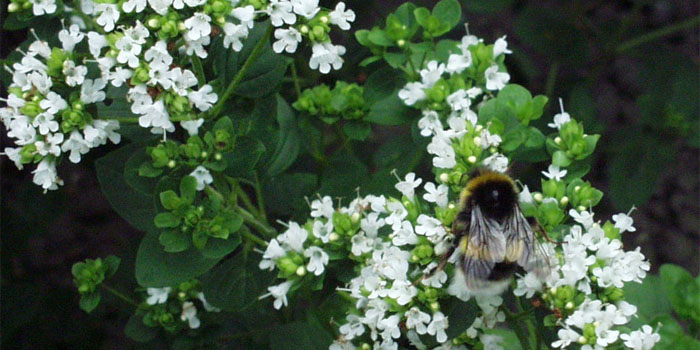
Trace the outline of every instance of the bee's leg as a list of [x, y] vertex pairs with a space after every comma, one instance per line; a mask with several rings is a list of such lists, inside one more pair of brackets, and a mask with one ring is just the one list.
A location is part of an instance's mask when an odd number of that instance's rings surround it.
[[436, 273], [444, 269], [449, 259], [449, 258], [454, 252], [456, 248], [457, 247], [453, 246], [441, 257], [441, 260], [439, 264], [429, 272], [423, 275], [411, 284], [414, 286], [416, 286], [423, 280], [431, 277]]
[[541, 233], [545, 240], [551, 243], [559, 245], [563, 244], [564, 242], [555, 241], [551, 239], [544, 228], [542, 227], [537, 219], [533, 217], [528, 217], [527, 219], [533, 230], [538, 232]]

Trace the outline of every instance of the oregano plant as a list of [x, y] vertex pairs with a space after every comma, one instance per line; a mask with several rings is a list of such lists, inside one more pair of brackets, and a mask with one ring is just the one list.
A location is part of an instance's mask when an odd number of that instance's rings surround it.
[[[37, 1], [11, 0], [5, 29], [29, 28], [29, 39], [4, 61], [7, 91], [0, 117], [12, 143], [2, 151], [19, 169], [31, 168], [34, 183], [45, 191], [60, 191], [63, 183], [57, 164], [82, 162], [84, 154], [109, 143], [119, 146], [94, 163], [100, 185], [113, 209], [143, 235], [133, 262], [136, 286], [116, 288], [110, 283], [121, 262], [113, 256], [77, 262], [72, 269], [81, 309], [89, 313], [100, 305], [101, 293], [111, 293], [134, 311], [124, 330], [131, 339], [182, 348], [421, 349], [651, 349], [666, 336], [695, 345], [671, 316], [647, 315], [639, 287], [659, 281], [644, 280], [651, 267], [638, 247], [623, 247], [620, 236], [635, 229], [630, 211], [602, 219], [593, 213], [604, 194], [585, 179], [600, 136], [589, 132], [558, 100], [559, 113], [549, 117], [544, 110], [550, 99], [513, 82], [506, 63], [510, 51], [505, 35], [490, 43], [469, 32], [458, 0], [441, 0], [430, 9], [406, 2], [369, 30], [355, 30], [353, 39], [366, 49], [358, 64], [370, 72], [365, 80], [336, 81], [333, 74], [345, 65], [346, 48], [332, 39], [349, 30], [357, 14], [342, 1], [327, 9], [316, 0], [147, 0]], [[491, 293], [467, 288], [453, 229], [468, 174], [477, 168], [510, 174], [517, 184], [519, 210], [541, 229], [537, 244], [549, 267], [545, 276], [519, 271], [506, 289]], [[696, 335], [700, 324], [697, 280], [669, 266], [661, 275], [687, 292], [670, 293], [670, 304]], [[518, 164], [537, 170], [539, 181], [523, 183], [518, 178]], [[540, 118], [551, 120], [543, 130], [532, 125]]]

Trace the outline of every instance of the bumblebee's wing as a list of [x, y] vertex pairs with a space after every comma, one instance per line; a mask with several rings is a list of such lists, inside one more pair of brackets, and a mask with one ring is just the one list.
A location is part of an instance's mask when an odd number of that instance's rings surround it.
[[533, 229], [517, 205], [513, 211], [512, 215], [507, 218], [504, 223], [504, 227], [506, 246], [505, 261], [516, 262], [528, 272], [535, 272], [541, 278], [545, 278], [551, 270], [548, 257], [540, 242], [538, 241]]
[[505, 254], [505, 238], [502, 227], [497, 221], [484, 216], [480, 207], [476, 204], [471, 211], [471, 217], [468, 223], [468, 230], [461, 238], [459, 244], [459, 252], [461, 256], [460, 266], [464, 274], [467, 286], [470, 290], [479, 290], [489, 286], [488, 279], [493, 270], [496, 263], [502, 262]]

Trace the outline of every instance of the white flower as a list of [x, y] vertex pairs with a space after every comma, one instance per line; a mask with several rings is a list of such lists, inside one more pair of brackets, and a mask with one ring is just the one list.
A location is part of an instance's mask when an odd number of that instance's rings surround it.
[[427, 328], [427, 332], [428, 334], [436, 336], [436, 340], [441, 343], [447, 341], [447, 335], [445, 331], [448, 327], [448, 322], [447, 318], [442, 312], [438, 311], [439, 312], [434, 313], [431, 321]]
[[376, 237], [379, 229], [385, 225], [385, 220], [380, 218], [378, 213], [369, 213], [366, 217], [361, 219], [360, 224], [360, 228], [370, 237]]
[[593, 214], [585, 210], [580, 212], [580, 213], [574, 209], [570, 209], [568, 213], [575, 221], [581, 224], [584, 228], [589, 229], [594, 223]]
[[106, 96], [105, 92], [101, 91], [106, 87], [106, 80], [99, 78], [94, 80], [88, 79], [84, 81], [81, 87], [80, 99], [83, 103], [87, 104], [91, 103], [100, 102], [104, 100]]
[[[40, 155], [45, 156], [49, 154], [53, 154], [55, 156], [59, 156], [61, 153], [60, 145], [64, 139], [64, 134], [60, 133], [54, 134], [48, 134], [46, 138], [46, 142], [42, 141], [37, 141], [35, 144], [37, 148], [37, 151]], [[21, 155], [17, 154], [20, 158], [13, 161], [21, 161]], [[12, 161], [12, 155], [8, 154], [8, 156]]]
[[93, 31], [87, 33], [88, 39], [89, 51], [95, 58], [99, 58], [102, 48], [108, 46], [108, 44], [105, 36]]
[[248, 6], [234, 8], [231, 12], [231, 15], [239, 20], [241, 25], [243, 25], [249, 29], [252, 29], [254, 25], [254, 16], [255, 10], [252, 5], [246, 5]]
[[443, 208], [447, 207], [448, 201], [448, 191], [449, 189], [446, 185], [442, 184], [437, 187], [431, 182], [427, 182], [424, 187], [427, 193], [424, 194], [423, 197], [426, 201], [436, 203], [439, 207]]
[[208, 36], [211, 32], [211, 17], [204, 13], [200, 12], [195, 12], [192, 17], [189, 18], [184, 21], [184, 24], [188, 31], [187, 31], [185, 35], [188, 40], [197, 40], [204, 36]]
[[339, 327], [339, 331], [345, 339], [349, 340], [354, 338], [363, 334], [365, 330], [364, 326], [358, 316], [353, 314], [349, 314], [346, 319], [349, 322]]
[[455, 54], [451, 54], [448, 58], [448, 62], [445, 71], [451, 74], [457, 73], [457, 74], [462, 72], [472, 64], [472, 59], [471, 54], [468, 50], [464, 55]]
[[200, 165], [196, 167], [194, 171], [193, 171], [188, 175], [194, 177], [197, 183], [197, 187], [196, 188], [198, 192], [204, 189], [206, 185], [213, 183], [213, 178], [209, 170], [204, 167]]
[[350, 24], [347, 22], [352, 22], [356, 19], [355, 13], [351, 10], [345, 10], [345, 3], [341, 2], [338, 2], [334, 10], [329, 13], [330, 21], [331, 23], [336, 25], [343, 30], [350, 30]]
[[327, 253], [320, 248], [316, 246], [311, 246], [304, 251], [304, 256], [310, 259], [307, 266], [307, 270], [314, 273], [317, 276], [321, 275], [324, 271], [325, 266], [329, 263], [329, 257]]
[[195, 306], [192, 302], [188, 301], [183, 303], [181, 317], [180, 317], [182, 321], [187, 321], [190, 328], [195, 329], [200, 326], [200, 321], [197, 317], [197, 310]]
[[395, 314], [381, 320], [377, 324], [377, 329], [384, 332], [382, 332], [381, 336], [384, 339], [396, 338], [398, 339], [401, 335], [401, 331], [398, 325], [399, 325], [400, 319], [399, 315]]
[[222, 311], [218, 308], [208, 303], [203, 293], [201, 292], [200, 291], [197, 295], [197, 297], [202, 303], [204, 307], [207, 312], [219, 312]]
[[[23, 165], [21, 162], [21, 157], [22, 157], [20, 153], [22, 149], [21, 147], [12, 148], [7, 146], [4, 150], [5, 155], [14, 163], [18, 170], [22, 170], [23, 169]], [[61, 136], [64, 134], [60, 134]], [[60, 153], [60, 149], [59, 147], [59, 151]]]
[[294, 24], [296, 21], [296, 15], [292, 11], [292, 4], [287, 0], [270, 0], [269, 4], [265, 11], [269, 15], [272, 25], [276, 27], [279, 27], [286, 23], [287, 24]]
[[633, 233], [637, 229], [631, 225], [633, 225], [633, 220], [628, 214], [620, 213], [612, 216], [613, 221], [615, 222], [614, 227], [620, 230], [620, 234], [628, 231]]
[[393, 283], [391, 288], [387, 292], [387, 296], [396, 300], [399, 305], [406, 305], [411, 302], [412, 298], [416, 296], [418, 292], [417, 288], [409, 281], [405, 280], [397, 280], [393, 282]]
[[171, 287], [166, 287], [162, 288], [147, 288], [147, 292], [149, 296], [146, 301], [148, 305], [153, 305], [165, 303], [171, 290]]
[[74, 24], [69, 27], [69, 30], [63, 29], [58, 33], [58, 37], [62, 44], [63, 49], [68, 52], [72, 52], [76, 44], [82, 41], [85, 35], [86, 34], [82, 33], [77, 25]]
[[51, 114], [55, 114], [68, 107], [67, 102], [59, 95], [52, 91], [40, 102], [40, 107], [47, 111], [47, 112]]
[[417, 219], [417, 224], [415, 228], [416, 233], [428, 237], [431, 241], [435, 241], [443, 237], [446, 233], [446, 232], [441, 222], [437, 219], [433, 217], [423, 214], [421, 214]]
[[418, 244], [418, 238], [414, 231], [413, 226], [410, 221], [403, 221], [400, 226], [391, 233], [389, 237], [391, 238], [394, 245], [399, 246], [410, 244]]
[[40, 16], [44, 14], [51, 14], [55, 12], [57, 8], [55, 0], [30, 0], [34, 16]]
[[484, 128], [481, 132], [479, 137], [481, 142], [481, 146], [484, 150], [485, 149], [492, 147], [496, 147], [502, 142], [502, 138], [497, 134], [491, 134], [489, 130]]
[[558, 331], [559, 340], [555, 341], [550, 345], [555, 348], [564, 348], [568, 347], [572, 343], [577, 343], [581, 335], [575, 331], [567, 327], [568, 328], [563, 328]]
[[485, 70], [485, 76], [487, 81], [486, 84], [486, 88], [489, 90], [499, 90], [503, 88], [507, 84], [510, 79], [510, 75], [505, 72], [499, 72], [497, 64], [492, 66]]
[[300, 253], [304, 251], [303, 244], [308, 236], [308, 232], [298, 224], [295, 222], [290, 222], [288, 229], [282, 234], [278, 236], [278, 240], [285, 245], [291, 249], [295, 251]]
[[398, 182], [394, 187], [410, 200], [413, 200], [415, 187], [416, 188], [422, 183], [422, 179], [418, 178], [416, 179], [415, 173], [411, 172], [405, 175], [405, 180]]
[[427, 333], [427, 326], [430, 322], [431, 318], [429, 314], [421, 311], [418, 307], [414, 306], [405, 313], [406, 319], [406, 325], [407, 329], [414, 329], [417, 333], [422, 335]]
[[557, 166], [553, 164], [552, 164], [548, 167], [548, 171], [542, 171], [542, 174], [549, 179], [554, 179], [557, 181], [561, 181], [563, 177], [567, 175], [567, 170], [560, 170], [559, 166]]
[[293, 283], [289, 280], [278, 285], [268, 287], [268, 293], [258, 298], [262, 299], [272, 295], [275, 299], [273, 305], [275, 309], [280, 309], [283, 305], [286, 306], [288, 305], [288, 300], [286, 294]]
[[463, 89], [459, 89], [451, 94], [446, 98], [446, 101], [450, 106], [453, 111], [459, 111], [470, 108], [471, 103], [471, 99], [467, 95], [467, 91]]
[[276, 53], [280, 53], [284, 51], [291, 53], [295, 52], [299, 43], [303, 40], [300, 32], [296, 29], [292, 27], [287, 29], [280, 28], [276, 29], [274, 35], [277, 40], [273, 44], [273, 49]]
[[410, 106], [426, 98], [426, 95], [424, 91], [425, 86], [419, 82], [409, 82], [399, 91], [398, 96], [403, 100], [405, 104]]
[[200, 119], [185, 121], [181, 121], [180, 123], [181, 127], [187, 131], [189, 136], [193, 136], [198, 134], [198, 129], [202, 124], [203, 126], [204, 119], [202, 118], [198, 118]]
[[65, 152], [71, 151], [70, 152], [69, 160], [74, 163], [79, 163], [81, 159], [81, 155], [86, 153], [89, 151], [89, 147], [87, 143], [84, 139], [82, 134], [77, 130], [73, 130], [69, 138], [65, 140], [61, 147], [62, 151]]
[[537, 276], [534, 272], [528, 272], [524, 277], [517, 279], [517, 287], [513, 292], [516, 296], [520, 296], [524, 295], [528, 298], [531, 298], [534, 294], [542, 289], [542, 282]]
[[569, 114], [565, 112], [561, 112], [563, 113], [556, 114], [553, 118], [553, 123], [548, 123], [547, 126], [551, 128], [561, 129], [562, 126], [571, 120], [571, 118]]
[[227, 22], [223, 27], [224, 31], [224, 35], [223, 44], [226, 49], [230, 47], [235, 51], [240, 51], [243, 45], [242, 40], [248, 36], [248, 28], [244, 25]]
[[513, 51], [507, 49], [506, 35], [502, 37], [498, 39], [497, 39], [495, 43], [494, 42], [493, 53], [493, 57], [495, 58], [502, 54], [511, 54], [512, 52]]
[[169, 53], [167, 49], [167, 43], [163, 40], [159, 40], [144, 53], [144, 57], [146, 61], [151, 63], [151, 67], [154, 65], [160, 65], [168, 67], [172, 64], [173, 58]]
[[494, 171], [503, 173], [507, 170], [508, 166], [508, 158], [500, 153], [494, 153], [494, 154], [486, 158], [481, 163], [486, 167]]
[[206, 111], [210, 109], [214, 103], [218, 100], [218, 96], [214, 93], [211, 85], [205, 83], [200, 89], [196, 91], [192, 91], [187, 94], [188, 100], [193, 104], [201, 111]]
[[518, 200], [521, 203], [533, 203], [533, 197], [527, 185], [524, 185], [522, 191], [519, 193]]
[[72, 60], [65, 60], [63, 64], [63, 68], [62, 73], [66, 77], [65, 81], [67, 85], [73, 87], [77, 85], [82, 84], [84, 80], [87, 73], [87, 67], [83, 65], [76, 66]]
[[293, 10], [295, 13], [308, 19], [312, 19], [320, 10], [318, 5], [319, 1], [317, 0], [291, 0], [293, 6]]
[[55, 161], [51, 161], [47, 158], [44, 158], [38, 165], [36, 169], [32, 173], [34, 174], [33, 178], [33, 182], [38, 185], [42, 186], [46, 190], [54, 190], [58, 188], [58, 185], [62, 185], [63, 181], [59, 178], [57, 174], [55, 165]]
[[147, 0], [126, 0], [122, 5], [122, 9], [123, 9], [125, 13], [129, 13], [134, 12], [139, 13], [143, 11], [147, 5]]
[[324, 217], [331, 220], [335, 211], [333, 207], [333, 203], [331, 197], [325, 196], [319, 200], [315, 200], [311, 202], [311, 211], [310, 216], [314, 218]]
[[117, 6], [118, 5], [110, 4], [99, 3], [95, 5], [95, 12], [100, 14], [95, 21], [96, 23], [103, 27], [106, 32], [110, 32], [115, 28], [115, 24], [118, 20], [120, 16], [120, 12]]
[[[173, 83], [172, 89], [176, 92], [181, 96], [187, 96], [191, 87], [196, 85], [198, 82], [193, 72], [187, 69], [182, 70], [180, 67], [178, 67], [171, 70], [170, 73]], [[202, 94], [206, 94], [208, 89], [203, 88]], [[205, 101], [201, 101], [202, 103], [206, 103]]]
[[40, 134], [45, 135], [50, 132], [54, 132], [58, 131], [59, 127], [58, 122], [54, 120], [54, 116], [48, 112], [44, 112], [37, 115], [32, 122], [32, 126], [38, 127]]
[[272, 271], [275, 266], [275, 260], [282, 257], [286, 255], [286, 251], [281, 247], [276, 239], [272, 239], [268, 244], [264, 253], [262, 259], [259, 264], [259, 268], [263, 270], [268, 270]]
[[648, 325], [643, 325], [641, 331], [637, 330], [632, 332], [628, 334], [623, 334], [619, 336], [624, 342], [625, 346], [631, 349], [636, 350], [651, 350], [654, 346], [660, 339], [660, 335], [653, 331], [652, 327]]
[[316, 69], [325, 74], [331, 71], [331, 67], [336, 70], [340, 69], [342, 67], [343, 61], [341, 57], [346, 51], [345, 47], [338, 45], [334, 45], [328, 41], [324, 43], [315, 43], [312, 48], [312, 55], [309, 62], [309, 67], [312, 69]]
[[438, 266], [437, 262], [431, 262], [423, 271], [424, 275], [428, 275], [432, 273], [429, 277], [423, 278], [421, 282], [423, 285], [430, 286], [436, 288], [441, 288], [443, 284], [447, 281], [447, 275], [443, 269], [438, 270], [440, 271], [435, 271]]
[[157, 13], [162, 16], [166, 15], [168, 10], [171, 6], [173, 2], [173, 0], [148, 0], [149, 6]]

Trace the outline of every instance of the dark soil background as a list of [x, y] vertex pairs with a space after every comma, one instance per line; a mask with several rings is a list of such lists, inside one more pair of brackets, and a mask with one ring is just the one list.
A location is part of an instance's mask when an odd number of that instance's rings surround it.
[[[697, 275], [700, 268], [700, 192], [698, 112], [700, 65], [698, 22], [625, 50], [630, 40], [698, 17], [698, 2], [689, 0], [643, 1], [491, 1], [462, 1], [470, 32], [490, 42], [506, 34], [513, 53], [507, 60], [513, 82], [527, 87], [535, 94], [546, 94], [550, 99], [549, 109], [542, 118], [545, 125], [558, 110], [557, 98], [563, 98], [567, 110], [574, 118], [582, 120], [588, 132], [602, 134], [593, 167], [587, 179], [606, 195], [595, 211], [599, 221], [608, 219], [615, 213], [628, 211], [633, 203], [637, 208], [632, 214], [637, 232], [623, 234], [627, 249], [639, 246], [656, 271], [663, 263], [679, 264]], [[19, 171], [5, 157], [1, 157], [1, 264], [2, 347], [6, 349], [119, 349], [136, 347], [123, 334], [123, 328], [130, 314], [124, 304], [103, 293], [103, 304], [90, 316], [78, 309], [78, 295], [72, 284], [71, 265], [77, 261], [114, 254], [122, 258], [121, 271], [129, 281], [130, 262], [142, 235], [112, 211], [99, 188], [92, 163], [111, 149], [103, 148], [91, 151], [78, 166], [65, 161], [58, 169], [66, 186], [45, 195], [32, 181], [31, 169]], [[369, 28], [403, 1], [347, 0], [348, 6], [360, 14], [353, 28]], [[352, 62], [365, 53], [348, 36], [348, 63], [337, 76], [349, 80], [361, 81], [367, 73]], [[0, 40], [1, 57], [5, 57], [26, 37], [26, 33], [3, 31]], [[12, 144], [2, 130], [1, 149]], [[432, 1], [418, 2], [432, 8]], [[463, 33], [455, 29], [453, 36], [458, 37]], [[2, 1], [2, 12], [8, 4]]]

